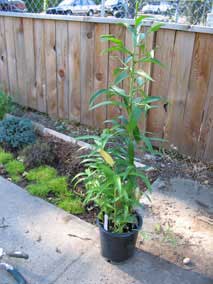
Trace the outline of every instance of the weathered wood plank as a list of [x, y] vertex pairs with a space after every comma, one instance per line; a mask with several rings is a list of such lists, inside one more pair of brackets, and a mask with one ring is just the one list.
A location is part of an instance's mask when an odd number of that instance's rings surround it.
[[56, 69], [56, 26], [55, 21], [46, 21], [44, 22], [45, 42], [45, 64], [46, 82], [47, 104], [47, 110], [48, 114], [52, 117], [57, 117], [58, 113], [57, 105], [58, 105], [57, 94], [57, 90]]
[[89, 102], [92, 92], [93, 94], [94, 88], [94, 34], [94, 24], [90, 23], [81, 23], [81, 54], [80, 58], [81, 62], [80, 61], [81, 77], [81, 123], [86, 124], [92, 126], [94, 125], [93, 118], [93, 111], [89, 111]]
[[56, 22], [56, 45], [57, 67], [57, 77], [58, 109], [58, 114], [59, 118], [64, 118], [68, 119], [69, 115], [69, 80], [68, 59], [68, 27], [67, 22]]
[[7, 52], [5, 38], [5, 31], [4, 22], [4, 18], [0, 17], [0, 89], [1, 89], [6, 92], [10, 91], [9, 90], [9, 81], [8, 74], [7, 57]]
[[154, 104], [159, 106], [157, 109], [150, 110], [147, 119], [147, 131], [152, 132], [155, 137], [164, 138], [164, 130], [167, 118], [167, 100], [169, 96], [168, 90], [169, 88], [170, 77], [173, 52], [175, 36], [175, 31], [170, 30], [166, 31], [161, 29], [157, 34], [156, 41], [156, 46], [157, 48], [154, 56], [164, 64], [164, 68], [158, 65], [153, 65], [152, 78], [153, 76], [154, 81], [151, 85], [151, 89], [150, 92], [152, 96], [159, 96], [163, 98], [163, 100]]
[[170, 145], [172, 144], [180, 148], [182, 144], [182, 133], [184, 117], [185, 109], [185, 105], [187, 97], [188, 89], [188, 83], [190, 76], [191, 65], [193, 50], [195, 34], [191, 33], [189, 34], [185, 32], [177, 32], [176, 35], [173, 56], [168, 92], [169, 95], [168, 100], [169, 104], [168, 107], [168, 119], [165, 128], [165, 137]]
[[26, 75], [26, 67], [27, 63], [25, 59], [25, 47], [23, 43], [24, 39], [23, 18], [14, 18], [13, 25], [14, 36], [15, 48], [16, 58], [17, 78], [18, 89], [17, 98], [19, 103], [24, 106], [27, 106], [27, 96], [26, 83], [28, 79]]
[[69, 49], [68, 53], [69, 75], [69, 119], [75, 121], [80, 122], [81, 104], [81, 95], [80, 84], [81, 80], [80, 75], [80, 50], [81, 28], [79, 23], [70, 22], [69, 24], [68, 22], [68, 35]]
[[44, 25], [43, 21], [38, 20], [34, 20], [34, 36], [35, 56], [35, 60], [36, 80], [35, 84], [36, 88], [37, 106], [37, 109], [42, 112], [47, 112], [46, 95], [46, 88], [45, 67], [45, 60], [44, 45], [45, 41], [44, 32]]
[[204, 161], [213, 162], [213, 142], [212, 144], [213, 138], [213, 88], [213, 67], [212, 65], [211, 71], [211, 75], [209, 83], [207, 98], [205, 105], [203, 121], [201, 128], [200, 136], [198, 141], [199, 143], [197, 151], [197, 158], [202, 160]]
[[[95, 59], [94, 72], [94, 91], [96, 91], [100, 89], [107, 88], [108, 82], [108, 55], [106, 54], [101, 54], [101, 53], [104, 49], [108, 48], [108, 43], [105, 41], [101, 41], [100, 36], [104, 34], [108, 34], [109, 32], [109, 25], [105, 24], [96, 24], [95, 27], [95, 52], [94, 57], [95, 55], [94, 61]], [[103, 123], [106, 119], [106, 107], [102, 107], [94, 110], [94, 126], [99, 127], [104, 127]], [[102, 97], [96, 100], [96, 103], [99, 103], [105, 99], [106, 97], [102, 96]]]
[[212, 64], [213, 38], [211, 35], [201, 34], [196, 34], [193, 55], [190, 76], [188, 86], [188, 91], [184, 109], [184, 114], [183, 123], [181, 126], [182, 135], [181, 140], [181, 144], [179, 147], [182, 153], [186, 153], [191, 156], [195, 157], [198, 140], [201, 138], [200, 133], [201, 124], [205, 113], [205, 101], [207, 97], [210, 74]]
[[35, 109], [37, 108], [36, 85], [36, 79], [35, 60], [35, 56], [34, 39], [34, 35], [33, 31], [34, 29], [33, 24], [33, 20], [31, 19], [25, 19], [24, 17], [23, 21], [23, 25], [24, 39], [23, 43], [25, 52], [25, 82], [27, 101], [27, 105], [32, 108]]
[[17, 101], [17, 94], [18, 90], [17, 77], [16, 59], [15, 46], [14, 37], [13, 26], [14, 18], [6, 17], [4, 18], [5, 30], [5, 37], [7, 52], [8, 73], [9, 81], [9, 90], [14, 99], [14, 101]]

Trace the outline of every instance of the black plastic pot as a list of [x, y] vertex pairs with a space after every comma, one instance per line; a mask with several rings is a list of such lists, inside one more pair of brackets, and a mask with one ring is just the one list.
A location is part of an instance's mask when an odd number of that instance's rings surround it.
[[137, 214], [138, 224], [137, 223], [137, 228], [132, 231], [133, 232], [123, 233], [113, 233], [109, 232], [104, 229], [102, 224], [97, 219], [97, 223], [99, 227], [101, 244], [101, 255], [109, 261], [116, 262], [121, 262], [126, 260], [133, 256], [138, 235], [138, 231], [141, 229], [142, 225], [142, 218], [141, 216]]

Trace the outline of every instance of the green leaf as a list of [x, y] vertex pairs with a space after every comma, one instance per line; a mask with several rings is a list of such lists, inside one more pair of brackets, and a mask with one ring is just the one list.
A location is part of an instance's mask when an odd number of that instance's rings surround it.
[[155, 102], [157, 102], [161, 100], [161, 98], [157, 96], [150, 96], [142, 100], [142, 103], [145, 104], [149, 104]]
[[121, 40], [117, 38], [113, 35], [102, 35], [101, 38], [103, 41], [109, 41], [114, 43], [118, 45], [119, 46], [123, 46], [123, 44], [122, 40]]
[[135, 19], [135, 26], [137, 27], [142, 24], [143, 20], [147, 18], [149, 18], [151, 17], [146, 15], [142, 15], [138, 17]]
[[120, 83], [125, 79], [129, 77], [129, 74], [125, 71], [121, 72], [116, 78], [115, 77], [114, 84], [116, 84], [116, 85]]
[[154, 24], [149, 28], [147, 32], [149, 33], [150, 32], [155, 32], [159, 30], [163, 25], [164, 27], [164, 23], [156, 23]]
[[156, 64], [162, 67], [165, 67], [165, 65], [163, 64], [158, 60], [154, 58], [149, 57], [145, 57], [139, 60], [138, 61], [138, 62], [145, 63], [151, 63]]
[[135, 73], [136, 74], [147, 79], [147, 80], [154, 81], [151, 76], [144, 71], [142, 70], [136, 70]]
[[113, 86], [110, 87], [111, 92], [113, 92], [122, 97], [127, 98], [128, 97], [125, 91], [125, 90], [113, 85]]
[[91, 107], [90, 110], [93, 110], [99, 107], [105, 106], [108, 105], [112, 105], [120, 107], [125, 107], [125, 104], [121, 103], [123, 102], [115, 101], [105, 101], [100, 103], [99, 103]]
[[89, 103], [90, 107], [98, 97], [105, 94], [109, 93], [108, 89], [102, 89], [98, 90], [98, 91], [94, 93], [90, 99]]
[[112, 46], [112, 47], [104, 49], [102, 52], [102, 54], [111, 53], [109, 52], [117, 51], [128, 54], [132, 55], [132, 52], [128, 49], [124, 47], [118, 46]]

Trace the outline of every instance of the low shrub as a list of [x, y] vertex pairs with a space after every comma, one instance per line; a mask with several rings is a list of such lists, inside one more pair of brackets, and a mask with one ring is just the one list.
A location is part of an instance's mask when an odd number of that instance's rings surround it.
[[30, 193], [37, 196], [45, 198], [46, 197], [51, 193], [55, 196], [64, 195], [68, 190], [68, 186], [66, 177], [55, 177], [57, 178], [52, 178], [49, 180], [44, 181], [33, 184], [28, 185], [27, 188]]
[[12, 100], [11, 97], [6, 94], [1, 90], [0, 91], [0, 119], [3, 119], [4, 115], [8, 112], [10, 112], [12, 104]]
[[84, 213], [84, 207], [82, 201], [79, 199], [71, 199], [70, 197], [66, 197], [65, 199], [60, 200], [57, 204], [57, 206], [66, 211], [72, 214], [80, 214]]
[[2, 149], [0, 147], [0, 164], [4, 164], [3, 165], [7, 163], [12, 160], [13, 160], [13, 155], [10, 153], [6, 152]]
[[37, 141], [35, 144], [31, 145], [30, 145], [25, 148], [19, 153], [21, 157], [23, 157], [24, 162], [27, 168], [31, 168], [38, 167], [44, 165], [53, 165], [53, 164], [56, 159], [56, 157], [52, 149], [51, 145], [48, 144], [40, 141]]
[[0, 143], [6, 144], [6, 146], [18, 149], [20, 149], [27, 145], [35, 143], [36, 137], [31, 120], [13, 117], [10, 117], [5, 119], [0, 122]]
[[13, 160], [9, 161], [5, 166], [5, 169], [10, 177], [14, 182], [19, 182], [21, 179], [21, 174], [25, 171], [25, 167], [23, 162], [15, 160]]
[[57, 172], [55, 168], [47, 166], [40, 166], [40, 167], [30, 170], [26, 176], [26, 179], [29, 181], [34, 181], [40, 183], [44, 183], [45, 181], [49, 181], [49, 180], [57, 177]]

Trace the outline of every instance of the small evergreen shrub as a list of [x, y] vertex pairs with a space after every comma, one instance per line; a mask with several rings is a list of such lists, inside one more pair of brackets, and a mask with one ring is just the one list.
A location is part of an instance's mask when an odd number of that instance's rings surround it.
[[10, 112], [12, 104], [12, 100], [10, 96], [6, 95], [1, 89], [0, 92], [0, 119], [3, 119], [4, 115], [8, 112]]
[[43, 183], [57, 177], [57, 172], [55, 168], [47, 166], [40, 166], [40, 167], [30, 170], [26, 176], [26, 179], [29, 181], [34, 181], [39, 183]]
[[21, 174], [25, 171], [25, 167], [23, 162], [15, 160], [11, 160], [13, 161], [9, 161], [5, 166], [5, 169], [10, 177], [14, 182], [19, 182], [21, 179]]
[[36, 137], [31, 120], [13, 117], [10, 117], [5, 119], [0, 122], [0, 143], [3, 143], [10, 147], [19, 149], [29, 144], [31, 144], [35, 143]]
[[57, 203], [57, 206], [66, 211], [72, 214], [80, 214], [84, 213], [84, 207], [82, 201], [79, 199], [72, 199], [69, 197], [66, 198], [61, 200]]
[[13, 155], [10, 153], [6, 152], [2, 149], [0, 147], [0, 164], [4, 164], [3, 165], [7, 163], [12, 160], [13, 160]]
[[38, 167], [44, 165], [52, 165], [56, 159], [56, 156], [52, 150], [52, 148], [49, 144], [39, 141], [32, 145], [30, 145], [25, 148], [20, 152], [20, 156], [23, 157], [24, 162], [26, 166], [26, 167], [31, 168]]

